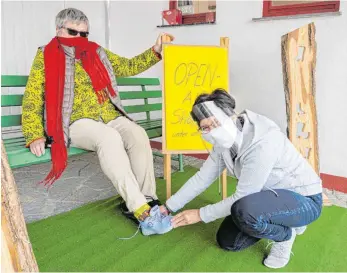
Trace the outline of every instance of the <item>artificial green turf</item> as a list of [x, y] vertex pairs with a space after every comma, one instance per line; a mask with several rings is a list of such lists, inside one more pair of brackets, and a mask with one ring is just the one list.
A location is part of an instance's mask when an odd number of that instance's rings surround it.
[[[201, 223], [176, 229], [164, 235], [158, 235], [146, 237], [140, 233], [134, 238], [130, 240], [121, 240], [117, 238], [131, 236], [136, 230], [136, 226], [129, 220], [123, 217], [116, 207], [119, 199], [113, 198], [86, 205], [78, 209], [27, 225], [28, 230], [38, 264], [41, 272], [54, 271], [77, 271], [81, 272], [102, 271], [110, 272], [119, 271], [152, 271], [157, 272], [180, 271], [212, 271], [216, 272], [229, 271], [273, 271], [262, 265], [263, 256], [270, 250], [266, 248], [267, 240], [262, 240], [252, 247], [241, 252], [234, 253], [221, 250], [216, 246], [215, 235], [221, 220], [208, 224]], [[293, 248], [294, 255], [286, 268], [277, 271], [347, 271], [347, 210], [339, 207], [325, 207], [321, 217], [315, 222], [309, 226], [304, 235], [298, 236]], [[218, 183], [214, 183], [206, 192], [192, 201], [186, 208], [198, 208], [207, 204], [217, 202], [221, 198], [218, 192]], [[184, 173], [173, 173], [172, 182], [173, 192], [177, 191], [197, 169], [186, 167]], [[165, 195], [165, 181], [158, 179], [157, 183], [159, 196], [163, 199]], [[228, 190], [232, 192], [235, 188], [235, 184], [230, 178]]]

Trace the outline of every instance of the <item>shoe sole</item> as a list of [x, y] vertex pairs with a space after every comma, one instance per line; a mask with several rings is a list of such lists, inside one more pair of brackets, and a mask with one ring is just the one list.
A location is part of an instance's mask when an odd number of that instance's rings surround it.
[[267, 267], [273, 269], [279, 269], [285, 267], [288, 263], [283, 266], [279, 267], [271, 266], [267, 264], [266, 263], [264, 260], [263, 264]]
[[307, 228], [303, 229], [301, 232], [297, 232], [297, 230], [295, 230], [297, 235], [301, 235], [305, 232]]

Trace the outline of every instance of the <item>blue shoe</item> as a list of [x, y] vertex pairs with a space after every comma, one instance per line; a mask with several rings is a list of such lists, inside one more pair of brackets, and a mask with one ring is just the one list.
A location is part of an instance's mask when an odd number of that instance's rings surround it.
[[140, 225], [142, 233], [146, 236], [156, 234], [163, 234], [168, 232], [173, 228], [171, 224], [171, 220], [172, 216], [167, 216], [163, 215], [160, 211], [159, 206], [155, 205], [150, 211], [150, 214], [145, 220], [140, 222]]

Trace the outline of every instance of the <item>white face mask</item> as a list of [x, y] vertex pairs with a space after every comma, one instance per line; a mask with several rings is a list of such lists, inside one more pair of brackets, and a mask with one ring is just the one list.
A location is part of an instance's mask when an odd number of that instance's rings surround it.
[[208, 142], [213, 145], [215, 145], [215, 141], [211, 133], [211, 132], [203, 134], [202, 133], [202, 138], [207, 142]]
[[231, 118], [229, 118], [225, 120], [221, 126], [213, 129], [208, 133], [202, 135], [203, 139], [218, 148], [221, 148], [228, 149], [232, 147], [236, 139], [237, 133], [237, 128]]

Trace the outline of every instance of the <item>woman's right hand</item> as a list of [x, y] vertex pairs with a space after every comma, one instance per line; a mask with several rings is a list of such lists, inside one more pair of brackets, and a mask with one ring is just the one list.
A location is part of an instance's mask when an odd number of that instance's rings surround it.
[[43, 138], [36, 140], [31, 143], [30, 145], [30, 149], [31, 153], [32, 153], [38, 157], [39, 157], [45, 154], [45, 144], [46, 140]]

